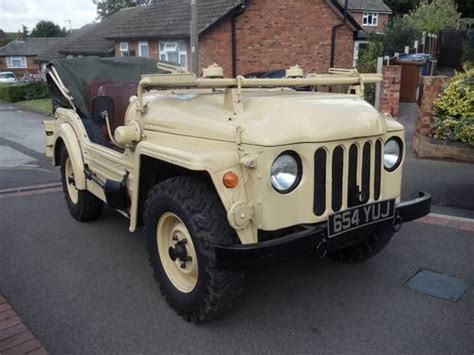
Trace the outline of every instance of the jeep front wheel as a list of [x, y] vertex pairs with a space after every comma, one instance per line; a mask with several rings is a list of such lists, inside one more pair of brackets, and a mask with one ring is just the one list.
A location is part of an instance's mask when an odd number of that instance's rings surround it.
[[146, 202], [144, 218], [146, 235], [150, 260], [162, 294], [173, 309], [187, 321], [200, 322], [214, 318], [230, 309], [240, 294], [243, 274], [219, 269], [216, 264], [215, 246], [237, 244], [238, 240], [234, 230], [229, 226], [225, 211], [213, 189], [207, 184], [197, 179], [188, 177], [176, 177], [165, 181], [155, 186], [149, 194]]
[[61, 174], [63, 189], [68, 209], [73, 218], [82, 222], [94, 220], [98, 218], [102, 212], [103, 202], [86, 190], [78, 190], [76, 186], [76, 181], [73, 167], [73, 163], [66, 149], [64, 148], [61, 153]]

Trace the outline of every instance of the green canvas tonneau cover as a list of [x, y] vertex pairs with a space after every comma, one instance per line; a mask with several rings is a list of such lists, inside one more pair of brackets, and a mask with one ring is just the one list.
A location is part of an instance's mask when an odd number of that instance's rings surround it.
[[[92, 83], [96, 82], [133, 83], [138, 84], [143, 74], [150, 74], [165, 73], [157, 68], [158, 61], [153, 59], [132, 57], [124, 58], [109, 58], [87, 57], [85, 58], [73, 58], [54, 60], [47, 66], [48, 72], [53, 65], [65, 87], [69, 90], [70, 94], [73, 98], [73, 102], [81, 117], [86, 117], [90, 116], [88, 101], [89, 89]], [[69, 105], [52, 80], [47, 76], [48, 82], [55, 106], [68, 107]]]

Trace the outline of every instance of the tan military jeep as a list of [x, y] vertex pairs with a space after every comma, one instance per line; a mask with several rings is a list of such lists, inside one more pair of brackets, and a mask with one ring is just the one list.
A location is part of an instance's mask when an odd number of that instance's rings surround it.
[[[88, 58], [57, 61], [49, 65], [47, 76], [55, 107], [54, 119], [46, 122], [46, 153], [61, 170], [66, 202], [72, 216], [79, 221], [89, 221], [99, 217], [104, 202], [130, 220], [131, 233], [144, 224], [150, 259], [162, 292], [169, 303], [184, 319], [197, 322], [209, 319], [231, 308], [240, 293], [244, 269], [305, 254], [327, 256], [346, 263], [361, 262], [377, 254], [386, 246], [401, 224], [430, 213], [431, 197], [424, 192], [414, 201], [400, 202], [404, 149], [404, 127], [387, 115], [380, 114], [362, 98], [364, 84], [380, 81], [380, 76], [373, 74], [360, 75], [354, 70], [331, 70], [328, 75], [306, 74], [298, 67], [289, 68], [285, 79], [223, 78], [222, 69], [214, 65], [205, 69], [201, 78], [176, 67], [139, 58], [124, 60]], [[350, 94], [335, 94], [322, 87], [345, 84]], [[307, 92], [295, 91], [292, 87], [309, 87]]]

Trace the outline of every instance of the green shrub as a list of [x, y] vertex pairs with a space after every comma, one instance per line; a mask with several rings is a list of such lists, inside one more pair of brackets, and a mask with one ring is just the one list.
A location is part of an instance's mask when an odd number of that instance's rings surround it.
[[467, 143], [474, 146], [474, 68], [462, 73], [457, 73], [448, 84], [445, 88], [439, 99], [435, 101], [434, 109], [435, 117], [435, 131], [434, 138]]
[[20, 84], [16, 84], [5, 86], [0, 87], [0, 100], [8, 101], [13, 103], [21, 101], [40, 99], [47, 98], [49, 94], [46, 84], [39, 82], [30, 82], [32, 83]]
[[25, 85], [24, 90], [25, 100], [32, 100], [41, 99], [49, 97], [49, 92], [46, 84], [42, 82], [32, 82]]

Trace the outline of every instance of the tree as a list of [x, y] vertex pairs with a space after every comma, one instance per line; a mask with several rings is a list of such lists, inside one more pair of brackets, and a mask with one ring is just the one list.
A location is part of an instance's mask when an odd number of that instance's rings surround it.
[[99, 19], [103, 19], [112, 15], [121, 9], [136, 6], [137, 2], [132, 0], [93, 0], [93, 2], [97, 7], [97, 14]]
[[21, 32], [23, 36], [23, 38], [25, 38], [29, 36], [29, 31], [27, 27], [28, 26], [22, 25], [22, 29]]
[[470, 18], [474, 17], [474, 1], [470, 0], [457, 0], [459, 10], [462, 14], [462, 16], [466, 18]]
[[420, 0], [384, 0], [384, 1], [392, 10], [394, 15], [397, 16], [403, 16], [404, 14], [408, 14], [409, 12], [413, 10], [420, 4]]
[[458, 11], [457, 5], [454, 0], [432, 0], [430, 3], [424, 1], [415, 9], [408, 14], [404, 19], [409, 26], [420, 32], [424, 31], [434, 33], [438, 33], [440, 30], [448, 28], [456, 28], [459, 18], [460, 20], [461, 15]]
[[58, 25], [50, 21], [46, 21], [42, 20], [42, 21], [38, 22], [31, 32], [30, 36], [33, 37], [63, 37], [67, 35], [67, 31], [64, 27], [62, 28]]

